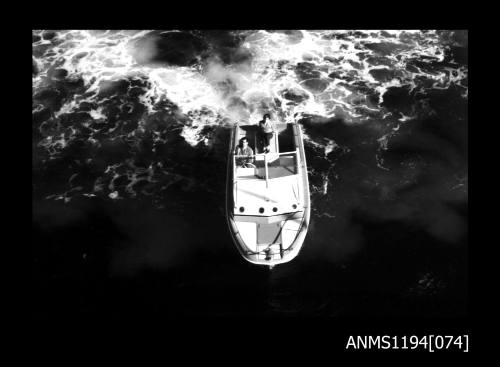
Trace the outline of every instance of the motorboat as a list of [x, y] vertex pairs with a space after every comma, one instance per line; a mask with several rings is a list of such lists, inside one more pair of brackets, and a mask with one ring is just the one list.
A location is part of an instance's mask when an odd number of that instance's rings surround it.
[[[237, 124], [232, 127], [227, 166], [226, 212], [230, 233], [240, 254], [251, 263], [273, 266], [287, 262], [295, 258], [301, 249], [308, 229], [310, 218], [310, 199], [308, 177], [301, 125], [293, 121], [293, 123], [276, 123], [274, 133], [269, 143], [269, 148], [265, 150], [258, 133], [259, 127], [255, 125], [241, 125]], [[254, 155], [237, 155], [240, 140], [246, 136]]]

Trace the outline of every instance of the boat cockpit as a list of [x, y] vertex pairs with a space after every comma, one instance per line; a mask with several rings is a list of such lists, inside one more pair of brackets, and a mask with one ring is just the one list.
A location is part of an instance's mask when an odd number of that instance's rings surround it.
[[267, 180], [298, 174], [298, 169], [299, 153], [294, 141], [294, 133], [291, 124], [282, 123], [284, 124], [276, 124], [276, 132], [270, 142], [270, 153], [264, 153], [262, 143], [259, 138], [257, 131], [258, 127], [254, 125], [240, 126], [239, 131], [238, 141], [245, 136], [248, 139], [250, 148], [256, 153], [252, 156], [233, 155], [233, 166], [235, 169], [234, 176], [235, 180], [249, 179], [262, 180]]

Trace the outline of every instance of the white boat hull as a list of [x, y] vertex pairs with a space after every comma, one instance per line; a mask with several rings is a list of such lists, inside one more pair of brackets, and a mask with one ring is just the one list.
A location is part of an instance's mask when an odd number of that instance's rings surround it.
[[[250, 263], [272, 266], [290, 261], [297, 256], [301, 249], [307, 232], [310, 216], [310, 197], [306, 162], [300, 124], [279, 124], [280, 128], [271, 143], [271, 153], [255, 155], [254, 168], [243, 168], [236, 163], [235, 152], [240, 137], [246, 136], [254, 145], [253, 150], [260, 151], [253, 126], [235, 126], [232, 131], [228, 159], [226, 202], [226, 211], [229, 228], [235, 244], [241, 255]], [[286, 152], [280, 152], [280, 146], [288, 148]]]

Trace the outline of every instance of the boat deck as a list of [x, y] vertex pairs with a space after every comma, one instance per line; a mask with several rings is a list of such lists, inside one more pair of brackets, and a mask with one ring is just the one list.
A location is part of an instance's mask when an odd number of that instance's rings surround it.
[[234, 206], [235, 204], [235, 214], [242, 215], [263, 215], [267, 216], [293, 212], [301, 210], [303, 200], [300, 196], [299, 183], [299, 178], [296, 174], [292, 176], [287, 176], [274, 179], [267, 184], [265, 180], [255, 179], [245, 179], [236, 181]]

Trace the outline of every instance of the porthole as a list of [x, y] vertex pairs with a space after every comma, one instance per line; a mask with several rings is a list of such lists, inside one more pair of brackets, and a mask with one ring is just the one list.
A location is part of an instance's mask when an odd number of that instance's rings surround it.
[[262, 206], [259, 210], [259, 213], [264, 213], [264, 209]]
[[240, 207], [239, 210], [241, 213], [244, 212], [245, 208], [244, 210], [244, 207]]
[[275, 207], [271, 210], [273, 210], [273, 212], [277, 212], [278, 209]]

